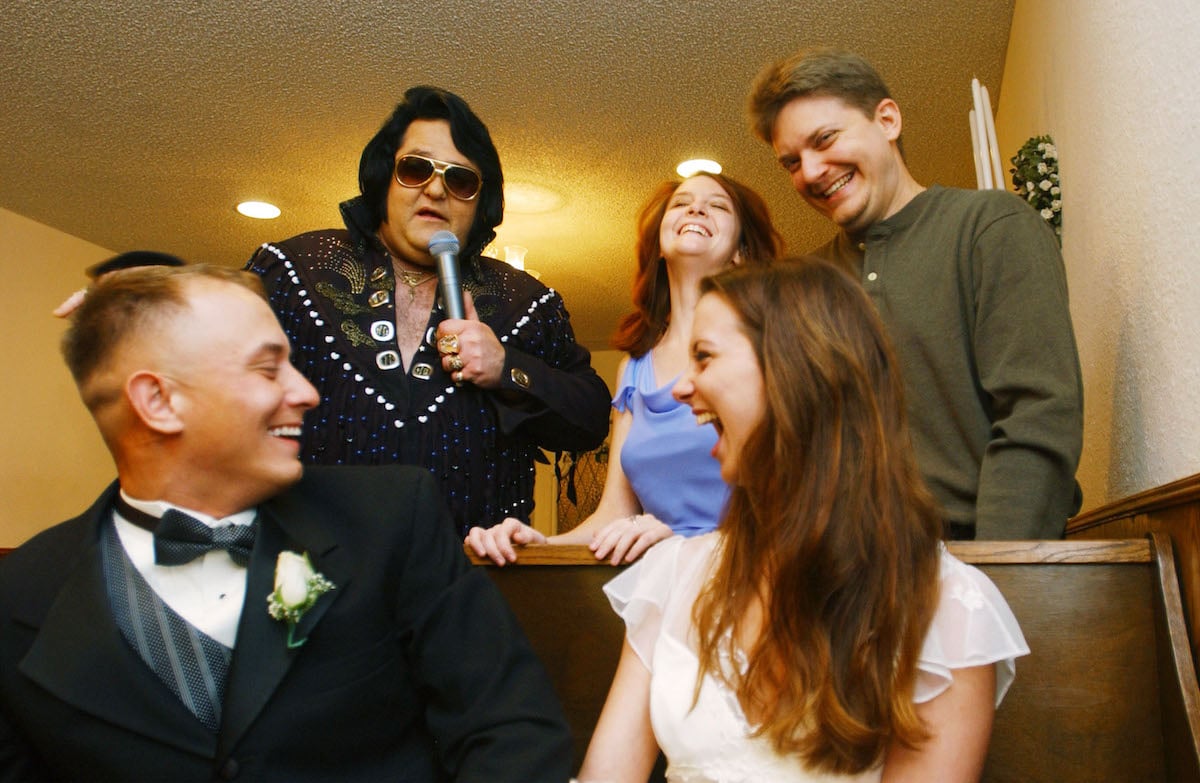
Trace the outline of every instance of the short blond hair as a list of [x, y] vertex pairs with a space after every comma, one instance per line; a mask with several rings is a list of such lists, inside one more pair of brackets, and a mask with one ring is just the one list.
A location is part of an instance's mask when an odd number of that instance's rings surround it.
[[155, 329], [187, 306], [185, 287], [189, 282], [203, 280], [225, 282], [245, 288], [266, 300], [260, 277], [241, 270], [202, 264], [181, 267], [151, 266], [119, 270], [106, 274], [90, 288], [83, 302], [71, 317], [71, 325], [63, 336], [61, 347], [64, 358], [85, 403], [90, 409], [109, 400], [102, 391], [91, 388], [90, 381], [112, 362], [119, 348], [135, 338]]

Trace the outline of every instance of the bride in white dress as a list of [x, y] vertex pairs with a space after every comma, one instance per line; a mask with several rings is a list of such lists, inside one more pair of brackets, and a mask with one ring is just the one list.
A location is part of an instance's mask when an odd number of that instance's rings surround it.
[[693, 324], [690, 367], [674, 389], [677, 397], [691, 406], [700, 426], [714, 425], [719, 437], [713, 451], [733, 492], [718, 532], [661, 542], [604, 589], [627, 626], [626, 641], [612, 687], [578, 778], [585, 783], [645, 782], [660, 748], [667, 757], [670, 783], [799, 783], [811, 781], [888, 781], [977, 780], [982, 772], [994, 711], [1014, 677], [1014, 659], [1029, 650], [1007, 603], [984, 574], [950, 556], [941, 543], [941, 519], [915, 468], [905, 419], [902, 384], [880, 322], [858, 282], [825, 261], [807, 258], [764, 269], [731, 271], [705, 281]]

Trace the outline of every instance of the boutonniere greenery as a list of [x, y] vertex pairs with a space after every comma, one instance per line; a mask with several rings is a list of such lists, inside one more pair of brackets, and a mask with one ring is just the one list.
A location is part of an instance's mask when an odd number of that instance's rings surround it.
[[325, 576], [315, 570], [307, 553], [300, 554], [290, 551], [283, 551], [278, 555], [274, 583], [274, 590], [268, 597], [268, 612], [272, 618], [287, 623], [288, 629], [287, 647], [291, 650], [304, 644], [308, 637], [295, 639], [296, 627], [302, 617], [316, 602], [320, 596], [336, 587]]
[[1010, 171], [1016, 192], [1032, 206], [1051, 227], [1061, 246], [1062, 226], [1062, 200], [1057, 149], [1050, 135], [1031, 137], [1011, 160], [1013, 167]]

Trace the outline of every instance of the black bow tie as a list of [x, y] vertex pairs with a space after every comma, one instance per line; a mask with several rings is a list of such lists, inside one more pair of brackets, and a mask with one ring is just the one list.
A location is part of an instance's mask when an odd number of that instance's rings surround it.
[[215, 548], [227, 551], [232, 560], [240, 566], [246, 566], [256, 537], [257, 521], [249, 525], [228, 525], [217, 528], [212, 528], [191, 516], [175, 509], [168, 509], [160, 519], [134, 508], [118, 495], [114, 504], [121, 515], [130, 522], [153, 532], [156, 564], [169, 566], [185, 564]]

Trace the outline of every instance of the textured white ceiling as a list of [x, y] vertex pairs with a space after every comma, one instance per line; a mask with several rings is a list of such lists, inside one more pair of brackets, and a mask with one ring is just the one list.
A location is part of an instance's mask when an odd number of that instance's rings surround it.
[[[969, 80], [976, 75], [998, 96], [1014, 0], [921, 0], [900, 5], [869, 0], [813, 0], [809, 2], [682, 0], [672, 3], [567, 0], [398, 3], [321, 0], [258, 0], [236, 3], [6, 0], [0, 16], [0, 206], [113, 250], [160, 249], [194, 260], [240, 266], [259, 243], [341, 223], [335, 205], [356, 193], [357, 156], [408, 86], [431, 83], [461, 94], [487, 123], [501, 153], [506, 180], [540, 184], [564, 196], [560, 209], [536, 215], [509, 214], [499, 230], [500, 241], [528, 246], [527, 264], [565, 296], [580, 339], [601, 349], [628, 303], [635, 212], [647, 193], [685, 157], [712, 157], [765, 196], [792, 252], [807, 250], [833, 233], [794, 195], [767, 148], [748, 134], [743, 108], [748, 85], [763, 63], [811, 45], [835, 45], [860, 51], [879, 67], [904, 111], [906, 154], [919, 181], [974, 186], [967, 116], [971, 103]], [[233, 204], [249, 198], [271, 200], [285, 211], [277, 221], [254, 221], [235, 214]], [[64, 293], [81, 280], [64, 280]]]

